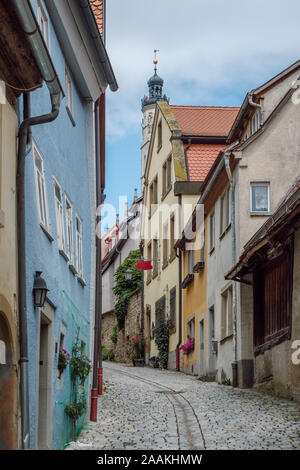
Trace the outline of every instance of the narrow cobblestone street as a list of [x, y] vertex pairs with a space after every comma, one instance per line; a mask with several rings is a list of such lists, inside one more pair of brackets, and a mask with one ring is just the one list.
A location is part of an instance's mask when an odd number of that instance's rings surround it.
[[193, 377], [180, 373], [149, 368], [135, 368], [114, 363], [104, 363], [104, 392], [98, 403], [98, 423], [88, 421], [77, 442], [70, 443], [66, 450], [203, 450], [222, 450], [226, 449], [241, 450], [252, 450], [257, 449], [279, 450], [300, 449], [300, 409], [299, 404], [250, 390], [235, 389], [212, 382], [202, 382]]

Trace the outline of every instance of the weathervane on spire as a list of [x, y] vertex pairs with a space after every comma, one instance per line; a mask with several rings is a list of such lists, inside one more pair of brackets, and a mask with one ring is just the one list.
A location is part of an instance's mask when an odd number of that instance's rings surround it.
[[154, 51], [154, 58], [153, 62], [155, 66], [155, 72], [157, 72], [157, 68], [156, 66], [158, 62], [157, 57], [157, 53], [160, 51], [156, 49]]

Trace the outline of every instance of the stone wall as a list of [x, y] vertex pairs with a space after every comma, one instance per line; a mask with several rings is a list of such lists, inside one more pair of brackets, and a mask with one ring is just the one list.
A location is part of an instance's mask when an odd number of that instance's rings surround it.
[[113, 331], [113, 327], [117, 322], [113, 311], [103, 314], [102, 319], [102, 343], [109, 349], [114, 349], [115, 361], [122, 363], [131, 363], [131, 360], [127, 356], [125, 343], [127, 339], [140, 334], [142, 325], [141, 290], [132, 295], [129, 301], [124, 327], [121, 331], [118, 332], [118, 337], [116, 345], [111, 341], [110, 337]]

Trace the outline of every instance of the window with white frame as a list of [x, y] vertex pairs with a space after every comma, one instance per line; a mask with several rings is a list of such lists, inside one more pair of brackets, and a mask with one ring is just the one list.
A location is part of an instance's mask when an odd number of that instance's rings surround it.
[[66, 232], [67, 238], [67, 253], [69, 260], [70, 264], [73, 264], [73, 214], [72, 205], [68, 198], [66, 198], [66, 228], [67, 234]]
[[82, 240], [82, 222], [78, 215], [76, 215], [76, 269], [79, 277], [83, 278], [83, 259]]
[[260, 125], [260, 114], [257, 110], [253, 117], [251, 123], [252, 134], [253, 134], [259, 129]]
[[42, 156], [35, 145], [33, 145], [33, 149], [35, 172], [36, 186], [37, 198], [39, 214], [40, 222], [44, 228], [49, 231], [50, 227], [47, 207], [46, 192], [44, 173], [43, 162]]
[[195, 264], [195, 251], [191, 249], [191, 250], [188, 251], [188, 274], [192, 274], [194, 273], [193, 269]]
[[66, 105], [69, 110], [73, 116], [73, 98], [72, 81], [70, 73], [67, 67], [65, 67], [65, 83]]
[[54, 187], [55, 205], [56, 215], [57, 231], [58, 243], [59, 249], [64, 251], [65, 249], [65, 240], [64, 225], [63, 210], [62, 195], [62, 191], [60, 186], [56, 179], [54, 179]]
[[188, 321], [187, 324], [187, 339], [190, 339], [195, 338], [195, 317], [194, 317]]
[[213, 212], [210, 216], [210, 251], [212, 251], [215, 247], [215, 213]]
[[221, 198], [220, 203], [220, 235], [222, 235], [230, 224], [230, 192], [229, 187], [225, 192]]
[[42, 1], [43, 0], [38, 0], [37, 11], [37, 18], [41, 33], [48, 48], [49, 50], [50, 48], [50, 38], [49, 23], [49, 19], [47, 14], [46, 9]]
[[251, 183], [250, 196], [250, 208], [251, 212], [262, 213], [270, 213], [270, 184], [262, 182], [255, 182]]
[[223, 339], [227, 337], [232, 335], [233, 329], [233, 318], [232, 295], [232, 286], [231, 286], [226, 289], [226, 290], [222, 292], [221, 297], [221, 339]]

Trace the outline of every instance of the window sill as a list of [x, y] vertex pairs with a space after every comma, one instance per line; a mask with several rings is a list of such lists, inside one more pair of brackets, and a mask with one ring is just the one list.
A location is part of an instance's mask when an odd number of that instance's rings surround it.
[[152, 279], [154, 279], [158, 277], [158, 272], [154, 272], [152, 276]]
[[176, 333], [176, 327], [175, 326], [171, 326], [169, 330], [169, 334], [172, 335]]
[[76, 269], [74, 265], [71, 263], [69, 265], [69, 269], [73, 274], [75, 276], [78, 274]]
[[221, 345], [225, 343], [233, 338], [233, 334], [230, 334], [230, 335], [223, 337], [220, 341], [220, 343]]
[[172, 183], [167, 189], [165, 192], [166, 193], [163, 193], [161, 197], [161, 201], [163, 201], [170, 192], [172, 188]]
[[82, 287], [85, 287], [86, 285], [86, 283], [84, 279], [80, 276], [78, 276], [77, 279], [79, 283], [80, 283]]
[[157, 146], [157, 148], [156, 152], [159, 153], [162, 148], [162, 144], [161, 144]]
[[173, 253], [169, 256], [169, 263], [170, 263], [175, 260], [176, 256], [175, 252]]
[[55, 240], [54, 239], [48, 229], [41, 223], [40, 222], [40, 226], [46, 236], [51, 243]]
[[68, 256], [63, 249], [59, 249], [59, 251], [60, 255], [64, 258], [66, 262], [69, 262], [69, 258]]
[[149, 285], [151, 283], [151, 279], [147, 279], [146, 281], [146, 285]]
[[164, 260], [162, 267], [163, 271], [168, 265], [168, 260]]
[[220, 234], [219, 240], [222, 240], [229, 231], [230, 231], [231, 227], [231, 222], [226, 228], [221, 235]]
[[5, 214], [0, 208], [0, 229], [5, 227]]
[[76, 123], [75, 121], [72, 113], [68, 106], [66, 106], [66, 110], [71, 122], [74, 128], [75, 126], [76, 128]]
[[252, 211], [254, 212], [250, 212], [250, 217], [261, 216], [270, 216], [272, 215], [271, 212], [258, 212]]
[[266, 351], [274, 347], [287, 340], [290, 340], [291, 336], [291, 331], [290, 327], [288, 327], [280, 332], [277, 336], [261, 345], [255, 347], [254, 350], [254, 356], [256, 356], [260, 354], [264, 354], [265, 352]]
[[151, 208], [149, 212], [149, 219], [151, 219], [151, 218], [155, 213], [157, 210], [158, 204], [154, 204], [152, 205], [156, 207], [153, 209]]
[[209, 254], [210, 256], [214, 253], [215, 249], [215, 247], [214, 247], [210, 250]]
[[193, 282], [194, 278], [194, 274], [188, 274], [183, 281], [181, 286], [183, 290], [184, 289], [186, 288]]

